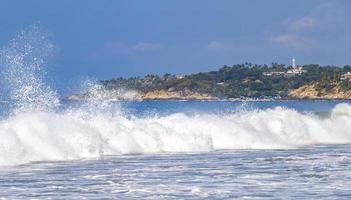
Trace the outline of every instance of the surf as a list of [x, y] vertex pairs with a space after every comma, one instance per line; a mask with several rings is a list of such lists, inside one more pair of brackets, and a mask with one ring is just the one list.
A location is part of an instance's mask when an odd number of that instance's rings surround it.
[[113, 115], [106, 114], [90, 115], [80, 109], [66, 111], [62, 113], [35, 111], [22, 112], [0, 121], [0, 165], [6, 165], [21, 164], [34, 161], [48, 161], [71, 160], [85, 158], [99, 158], [106, 155], [165, 153], [202, 152], [221, 150], [252, 149], [284, 149], [297, 148], [309, 145], [326, 144], [342, 144], [351, 142], [351, 117], [350, 113], [351, 107], [347, 104], [339, 104], [332, 110], [330, 118], [323, 118], [310, 114], [300, 113], [294, 110], [277, 107], [273, 109], [251, 111], [220, 116], [211, 114], [205, 114], [190, 116], [180, 113], [159, 117], [127, 118], [121, 114]]
[[206, 113], [189, 115], [184, 113], [175, 113], [162, 116], [151, 115], [142, 117], [126, 115], [124, 111], [113, 103], [96, 99], [76, 107], [70, 107], [62, 108], [58, 93], [45, 83], [45, 67], [54, 47], [42, 32], [36, 27], [30, 27], [21, 32], [6, 46], [1, 49], [0, 54], [3, 79], [6, 83], [7, 89], [2, 90], [3, 95], [8, 94], [9, 109], [7, 113], [0, 121], [0, 165], [15, 165], [38, 161], [59, 161], [81, 159], [97, 159], [109, 155], [164, 153], [208, 152], [222, 150], [255, 149], [288, 149], [321, 144], [342, 144], [351, 143], [351, 106], [345, 103], [339, 104], [331, 111], [329, 116], [323, 117], [310, 113], [302, 113], [295, 110], [279, 107], [263, 110], [240, 110], [233, 113], [214, 114]]

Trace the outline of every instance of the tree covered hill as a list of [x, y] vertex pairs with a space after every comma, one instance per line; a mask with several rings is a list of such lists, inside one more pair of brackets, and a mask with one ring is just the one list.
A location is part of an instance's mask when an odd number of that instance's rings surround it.
[[175, 75], [167, 74], [162, 76], [154, 75], [148, 75], [142, 78], [138, 77], [128, 78], [118, 78], [101, 81], [103, 87], [107, 90], [115, 90], [120, 89], [133, 90], [144, 93], [155, 91], [162, 91], [184, 93], [193, 93], [204, 94], [221, 99], [250, 97], [251, 98], [278, 97], [288, 97], [289, 91], [293, 90], [305, 85], [314, 84], [318, 90], [327, 91], [337, 85], [343, 90], [351, 90], [351, 81], [340, 81], [341, 74], [351, 71], [351, 66], [338, 67], [334, 66], [323, 66], [312, 64], [302, 66], [306, 72], [300, 75], [290, 76], [280, 75], [264, 76], [263, 72], [285, 72], [292, 67], [274, 63], [270, 66], [247, 63], [230, 66], [224, 66], [216, 71], [204, 72], [188, 75], [181, 77]]

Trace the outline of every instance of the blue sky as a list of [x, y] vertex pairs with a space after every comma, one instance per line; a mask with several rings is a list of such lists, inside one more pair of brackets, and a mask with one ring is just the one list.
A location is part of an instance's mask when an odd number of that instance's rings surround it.
[[58, 80], [67, 82], [84, 77], [93, 77], [97, 79], [105, 79], [122, 76], [141, 76], [147, 74], [162, 74], [167, 72], [179, 74], [183, 74], [216, 69], [221, 66], [247, 62], [266, 64], [274, 62], [285, 63], [290, 63], [291, 57], [296, 57], [298, 64], [306, 64], [311, 63], [340, 65], [351, 64], [351, 1], [345, 0], [232, 0], [147, 0], [143, 1], [121, 0], [98, 0], [94, 1], [86, 0], [62, 0], [58, 1], [36, 0], [3, 0], [0, 4], [0, 44], [4, 45], [19, 31], [27, 26], [35, 24], [50, 35], [51, 39], [59, 49], [58, 53], [50, 63], [50, 72], [54, 74]]

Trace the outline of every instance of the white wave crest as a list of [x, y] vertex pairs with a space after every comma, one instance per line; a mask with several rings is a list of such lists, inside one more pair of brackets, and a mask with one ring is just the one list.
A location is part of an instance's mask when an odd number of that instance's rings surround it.
[[302, 147], [307, 145], [351, 143], [351, 111], [351, 106], [346, 104], [339, 104], [333, 110], [330, 118], [320, 118], [314, 115], [300, 113], [296, 111], [279, 107], [272, 109], [232, 114], [221, 116], [208, 114], [191, 116], [179, 113], [162, 117], [142, 118], [127, 118], [122, 115], [113, 116], [102, 114], [86, 116], [81, 110], [70, 110], [64, 113], [40, 112], [24, 112], [11, 117], [0, 122], [0, 165], [9, 165], [20, 164], [35, 161], [44, 161], [67, 160], [85, 158], [98, 158], [105, 155], [156, 153], [179, 152], [200, 152], [217, 150], [240, 149], [282, 149]]
[[97, 87], [97, 100], [93, 99], [79, 108], [58, 112], [59, 101], [56, 92], [46, 85], [43, 76], [43, 65], [53, 46], [36, 27], [30, 27], [22, 32], [6, 47], [0, 50], [1, 65], [3, 69], [2, 73], [9, 86], [10, 95], [15, 104], [14, 111], [0, 121], [0, 165], [13, 165], [26, 163], [34, 161], [47, 161], [68, 160], [84, 158], [98, 158], [104, 155], [133, 154], [140, 153], [196, 152], [230, 149], [266, 149], [295, 148], [313, 144], [351, 143], [351, 106], [346, 104], [339, 104], [333, 109], [329, 118], [320, 118], [314, 115], [301, 113], [294, 110], [279, 108], [219, 115], [203, 114], [191, 116], [179, 113], [161, 117], [126, 117], [117, 107], [117, 112], [111, 114], [113, 105], [99, 100], [106, 99], [106, 95]]

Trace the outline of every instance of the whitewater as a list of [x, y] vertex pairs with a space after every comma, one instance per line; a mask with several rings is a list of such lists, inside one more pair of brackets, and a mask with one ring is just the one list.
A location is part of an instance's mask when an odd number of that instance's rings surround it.
[[351, 144], [351, 106], [346, 103], [337, 104], [326, 116], [321, 116], [311, 112], [300, 112], [294, 109], [281, 107], [274, 107], [266, 109], [240, 109], [230, 112], [216, 113], [196, 112], [191, 114], [187, 113], [177, 112], [164, 115], [151, 115], [147, 116], [127, 115], [127, 111], [119, 106], [115, 106], [115, 102], [88, 101], [76, 106], [70, 106], [62, 107], [57, 92], [45, 83], [45, 71], [46, 61], [55, 49], [46, 36], [37, 27], [33, 26], [22, 31], [6, 46], [1, 49], [1, 65], [4, 84], [8, 88], [2, 88], [3, 96], [9, 95], [7, 101], [11, 104], [4, 106], [9, 108], [0, 121], [0, 165], [15, 165], [38, 161], [59, 161], [83, 159], [98, 159], [107, 155], [206, 152], [223, 150], [254, 149], [291, 149], [324, 144]]
[[296, 111], [279, 107], [271, 109], [252, 111], [221, 116], [213, 114], [203, 114], [190, 116], [180, 113], [172, 114], [168, 116], [157, 117], [127, 118], [120, 114], [113, 116], [101, 113], [96, 115], [90, 115], [81, 110], [67, 110], [62, 113], [35, 111], [22, 112], [1, 121], [0, 126], [1, 139], [0, 144], [0, 165], [7, 165], [21, 164], [36, 161], [55, 161], [85, 158], [98, 158], [105, 155], [160, 153], [205, 152], [220, 150], [251, 149], [286, 149], [321, 144], [345, 144], [351, 142], [351, 106], [344, 104], [339, 104], [331, 112], [331, 117], [323, 118], [310, 114], [302, 114]]
[[[316, 199], [320, 198], [339, 199], [349, 199], [351, 192], [351, 150], [351, 106], [348, 101], [282, 101], [260, 102], [204, 101], [140, 101], [131, 97], [129, 101], [108, 101], [100, 97], [110, 97], [111, 93], [101, 94], [101, 86], [90, 81], [83, 82], [80, 91], [99, 91], [96, 97], [82, 102], [67, 101], [51, 86], [47, 71], [50, 66], [49, 61], [58, 50], [47, 35], [35, 26], [31, 26], [18, 33], [16, 37], [0, 49], [0, 67], [1, 71], [0, 90], [0, 199], [7, 199]], [[120, 95], [129, 95], [128, 91]]]

